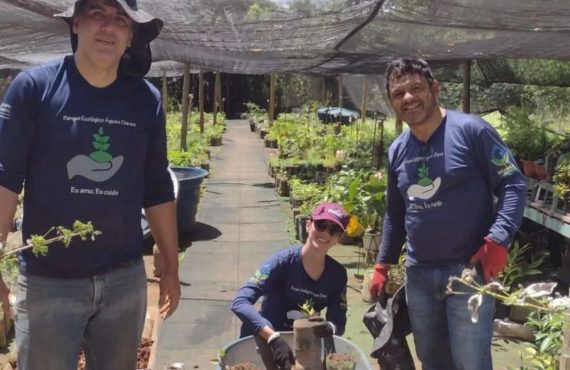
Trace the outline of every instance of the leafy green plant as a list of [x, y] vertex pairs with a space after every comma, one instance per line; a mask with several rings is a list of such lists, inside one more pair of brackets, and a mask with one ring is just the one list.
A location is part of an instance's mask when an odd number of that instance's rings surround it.
[[316, 312], [314, 308], [314, 302], [312, 299], [308, 299], [301, 305], [299, 305], [300, 311], [305, 315], [308, 317], [314, 316]]
[[[100, 231], [95, 230], [91, 222], [84, 223], [77, 220], [73, 223], [71, 230], [63, 226], [52, 227], [43, 235], [33, 235], [27, 240], [25, 245], [15, 248], [6, 251], [2, 242], [0, 242], [0, 271], [4, 277], [8, 276], [14, 278], [17, 276], [18, 266], [17, 254], [22, 251], [30, 249], [37, 256], [45, 256], [48, 252], [48, 246], [53, 243], [60, 242], [66, 247], [69, 247], [72, 239], [77, 237], [83, 240], [89, 239], [94, 240], [96, 236], [101, 235]], [[0, 235], [0, 241], [3, 240], [1, 233]]]
[[556, 196], [563, 200], [570, 200], [570, 157], [566, 157], [561, 159], [557, 165], [555, 171], [553, 178], [553, 191]]
[[543, 272], [539, 269], [545, 262], [548, 256], [545, 252], [539, 256], [532, 258], [528, 262], [527, 257], [528, 253], [533, 249], [531, 244], [520, 245], [519, 241], [515, 241], [509, 251], [508, 263], [503, 271], [499, 276], [499, 278], [506, 289], [511, 289], [516, 287], [524, 282], [530, 277], [539, 275]]
[[560, 311], [550, 312], [537, 312], [530, 313], [527, 325], [533, 329], [535, 333], [535, 342], [524, 348], [523, 365], [522, 369], [558, 370], [559, 366], [560, 348], [561, 350], [563, 339], [563, 333], [566, 321], [564, 313]]
[[552, 139], [547, 132], [545, 125], [538, 122], [531, 117], [530, 112], [523, 108], [515, 107], [511, 107], [506, 118], [506, 122], [502, 127], [505, 132], [505, 141], [515, 155], [522, 159], [531, 160], [535, 160], [542, 156], [544, 156], [551, 144]]
[[95, 230], [91, 222], [84, 223], [77, 220], [73, 224], [71, 229], [66, 228], [63, 226], [52, 227], [43, 235], [32, 235], [25, 245], [8, 251], [0, 250], [0, 259], [6, 259], [24, 250], [31, 249], [36, 256], [40, 255], [45, 256], [48, 251], [48, 245], [58, 242], [62, 242], [65, 247], [69, 247], [71, 242], [74, 237], [78, 237], [82, 240], [89, 238], [93, 239], [102, 232]]

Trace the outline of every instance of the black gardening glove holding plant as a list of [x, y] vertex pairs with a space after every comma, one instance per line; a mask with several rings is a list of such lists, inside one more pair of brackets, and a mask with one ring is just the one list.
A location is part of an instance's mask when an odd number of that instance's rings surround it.
[[270, 339], [268, 343], [272, 353], [272, 358], [274, 363], [279, 370], [290, 370], [295, 361], [294, 356], [292, 350], [286, 341], [280, 336], [275, 337]]

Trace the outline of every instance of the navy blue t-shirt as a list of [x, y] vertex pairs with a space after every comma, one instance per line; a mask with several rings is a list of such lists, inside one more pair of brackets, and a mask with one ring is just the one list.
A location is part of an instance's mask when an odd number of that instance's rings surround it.
[[[282, 250], [270, 256], [238, 292], [232, 304], [231, 309], [240, 319], [243, 323], [241, 337], [257, 333], [265, 326], [270, 326], [276, 331], [292, 331], [293, 319], [287, 317], [289, 312], [300, 311], [300, 306], [310, 299], [313, 303], [313, 308], [318, 312], [326, 308], [326, 319], [335, 325], [337, 335], [342, 335], [345, 331], [347, 304], [346, 297], [347, 275], [346, 269], [330, 256], [326, 256], [325, 268], [320, 278], [316, 281], [309, 277], [302, 264], [301, 249], [299, 246]], [[260, 312], [253, 306], [262, 295], [263, 299]]]
[[[384, 222], [382, 244], [378, 260], [382, 263], [396, 263], [403, 245], [407, 242], [408, 264], [442, 265], [466, 262], [482, 245], [485, 236], [502, 245], [508, 246], [522, 221], [526, 196], [526, 185], [512, 155], [495, 130], [485, 121], [477, 116], [448, 110], [442, 122], [426, 143], [418, 141], [408, 129], [396, 139], [389, 149], [387, 211]], [[493, 210], [493, 194], [498, 198], [497, 209]]]
[[93, 241], [74, 240], [68, 249], [56, 244], [49, 247], [47, 256], [35, 256], [29, 250], [20, 255], [20, 270], [28, 274], [57, 277], [87, 277], [139, 259], [142, 255], [141, 209], [173, 200], [173, 187], [167, 168], [165, 124], [159, 91], [145, 80], [120, 74], [112, 84], [104, 88], [94, 88], [78, 72], [73, 56], [22, 72], [11, 83], [0, 109], [0, 185], [19, 194], [24, 183], [23, 239], [27, 240], [33, 233], [43, 235], [53, 226], [71, 227], [74, 220], [91, 221], [96, 229], [103, 233]]

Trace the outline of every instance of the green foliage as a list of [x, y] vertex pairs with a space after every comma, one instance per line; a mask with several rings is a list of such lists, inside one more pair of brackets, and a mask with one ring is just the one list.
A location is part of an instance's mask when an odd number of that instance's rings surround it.
[[377, 230], [380, 226], [379, 222], [385, 211], [386, 203], [385, 195], [386, 185], [386, 179], [381, 173], [363, 169], [359, 170], [351, 169], [347, 169], [331, 176], [327, 184], [328, 194], [327, 198], [332, 201], [339, 202], [349, 214], [356, 215], [359, 219], [361, 224], [367, 229]]
[[548, 256], [547, 252], [542, 254], [529, 260], [528, 254], [533, 249], [531, 244], [520, 245], [519, 241], [515, 241], [509, 251], [508, 263], [500, 275], [500, 279], [505, 287], [508, 289], [512, 289], [523, 283], [531, 277], [540, 275], [542, 272], [540, 268], [545, 262]]
[[555, 195], [564, 200], [570, 200], [570, 157], [566, 157], [561, 160], [557, 164], [553, 178], [553, 190]]
[[309, 317], [313, 316], [316, 312], [314, 308], [314, 301], [310, 298], [309, 298], [301, 305], [299, 305], [300, 311], [305, 315], [308, 317]]
[[505, 141], [515, 155], [522, 159], [535, 160], [542, 156], [543, 157], [552, 143], [552, 139], [545, 129], [545, 125], [539, 123], [531, 117], [529, 111], [522, 108], [512, 107], [506, 117], [506, 121], [503, 126], [506, 136]]
[[519, 369], [524, 370], [528, 369], [537, 370], [558, 370], [559, 366], [560, 348], [561, 350], [563, 339], [563, 333], [566, 321], [564, 313], [559, 311], [551, 312], [537, 312], [530, 313], [527, 325], [535, 331], [535, 342], [524, 349], [523, 366]]
[[297, 178], [291, 178], [289, 182], [291, 196], [292, 196], [298, 199], [302, 199], [307, 200], [312, 198], [323, 192], [323, 187], [315, 183], [303, 181]]
[[32, 249], [32, 252], [37, 256], [45, 256], [48, 252], [48, 245], [58, 242], [62, 242], [65, 247], [69, 247], [71, 242], [74, 237], [78, 237], [82, 240], [86, 240], [88, 238], [93, 239], [102, 232], [95, 230], [91, 222], [84, 223], [76, 220], [73, 224], [72, 229], [69, 229], [63, 226], [52, 227], [43, 235], [31, 235], [24, 246], [8, 251], [0, 250], [0, 260], [4, 261], [0, 266], [7, 269], [12, 269], [8, 265], [16, 262], [13, 257], [19, 252], [28, 249]]

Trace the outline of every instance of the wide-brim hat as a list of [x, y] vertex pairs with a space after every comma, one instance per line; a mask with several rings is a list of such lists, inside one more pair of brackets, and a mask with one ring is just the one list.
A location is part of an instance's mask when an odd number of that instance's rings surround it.
[[[152, 62], [152, 58], [149, 43], [157, 37], [160, 33], [164, 24], [162, 20], [149, 14], [138, 8], [136, 0], [113, 0], [119, 4], [130, 18], [137, 24], [135, 29], [131, 46], [126, 50], [121, 63], [121, 67], [129, 74], [140, 76], [144, 76], [148, 71]], [[79, 5], [88, 0], [76, 0], [74, 4], [61, 13], [54, 14], [54, 17], [62, 18], [70, 27], [71, 42], [73, 53], [77, 50], [78, 39], [77, 35], [73, 31], [73, 18], [76, 14]]]

